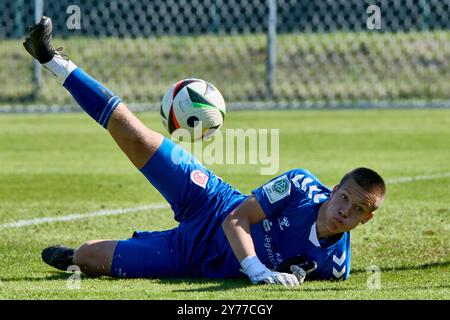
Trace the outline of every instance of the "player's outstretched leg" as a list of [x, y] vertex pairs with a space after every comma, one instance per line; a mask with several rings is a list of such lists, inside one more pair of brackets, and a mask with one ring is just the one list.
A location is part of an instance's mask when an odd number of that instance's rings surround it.
[[[158, 149], [164, 139], [162, 135], [148, 128], [122, 103], [120, 98], [102, 84], [90, 76], [66, 57], [64, 57], [59, 53], [62, 48], [54, 49], [52, 43], [52, 20], [47, 17], [42, 17], [39, 23], [28, 29], [28, 36], [23, 44], [28, 53], [37, 60], [56, 77], [71, 94], [81, 107], [97, 122], [108, 130], [119, 146], [139, 169], [144, 166]], [[111, 268], [114, 252], [118, 242], [113, 240], [93, 240], [85, 243], [77, 249], [66, 248], [55, 246], [44, 249], [41, 256], [46, 263], [60, 270], [67, 270], [67, 267], [74, 264], [79, 266], [83, 272], [92, 275], [111, 275]]]
[[162, 135], [148, 128], [122, 103], [120, 98], [110, 90], [73, 63], [70, 59], [58, 53], [62, 48], [54, 49], [52, 45], [52, 23], [50, 17], [42, 17], [39, 23], [28, 29], [29, 35], [23, 44], [26, 50], [47, 69], [54, 74], [61, 83], [71, 94], [85, 112], [101, 125], [108, 130], [119, 146], [138, 169], [143, 167], [158, 149], [164, 139]]
[[50, 18], [46, 17], [42, 17], [39, 23], [34, 26], [29, 28], [29, 34], [24, 43], [25, 49], [47, 69], [52, 72], [63, 85], [68, 90], [83, 109], [95, 120], [101, 125], [106, 128], [108, 120], [112, 113], [121, 101], [121, 99], [108, 89], [87, 74], [66, 57], [61, 56], [52, 46], [52, 23]]

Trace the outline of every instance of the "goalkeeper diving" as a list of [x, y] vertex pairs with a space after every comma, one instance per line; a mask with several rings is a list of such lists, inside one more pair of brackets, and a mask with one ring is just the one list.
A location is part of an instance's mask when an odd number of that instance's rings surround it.
[[350, 272], [350, 230], [369, 221], [384, 199], [386, 188], [383, 179], [373, 170], [362, 167], [349, 171], [332, 190], [322, 184], [312, 173], [304, 169], [291, 169], [252, 191], [249, 195], [243, 194], [210, 171], [189, 153], [166, 137], [146, 126], [131, 112], [118, 96], [52, 47], [52, 20], [43, 16], [39, 23], [29, 28], [24, 48], [48, 70], [49, 70], [89, 116], [106, 129], [133, 164], [170, 204], [179, 226], [169, 230], [155, 231], [135, 231], [130, 239], [116, 240], [89, 240], [76, 249], [56, 245], [43, 249], [42, 258], [47, 264], [64, 271], [71, 265], [77, 265], [86, 274], [93, 276], [107, 276], [125, 278], [197, 277], [226, 279], [247, 276], [252, 283], [265, 283], [292, 286], [300, 285], [306, 279], [348, 279]]

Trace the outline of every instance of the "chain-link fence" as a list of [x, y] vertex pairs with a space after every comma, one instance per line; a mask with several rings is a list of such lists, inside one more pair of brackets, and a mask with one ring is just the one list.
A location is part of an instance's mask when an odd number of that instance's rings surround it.
[[[130, 104], [158, 105], [165, 90], [177, 80], [190, 77], [203, 78], [213, 83], [220, 89], [229, 105], [249, 106], [333, 106], [410, 105], [450, 105], [450, 0], [392, 0], [374, 1], [352, 0], [241, 0], [152, 0], [64, 0], [56, 1], [40, 0], [43, 4], [43, 13], [53, 18], [55, 33], [55, 45], [64, 47], [64, 51], [75, 63], [106, 84]], [[28, 102], [45, 105], [64, 105], [73, 103], [70, 97], [47, 72], [43, 72], [40, 88], [34, 87], [31, 60], [21, 45], [26, 26], [33, 22], [36, 0], [0, 0], [0, 104], [15, 106]]]

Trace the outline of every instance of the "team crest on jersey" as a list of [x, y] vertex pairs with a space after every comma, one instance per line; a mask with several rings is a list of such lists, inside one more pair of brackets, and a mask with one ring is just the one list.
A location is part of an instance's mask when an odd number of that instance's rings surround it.
[[279, 194], [284, 194], [287, 190], [289, 185], [289, 181], [284, 180], [280, 180], [275, 183], [272, 188], [274, 192], [278, 193]]
[[191, 172], [191, 180], [197, 185], [203, 188], [206, 188], [206, 185], [209, 179], [208, 175], [204, 173], [199, 170], [195, 170]]
[[284, 198], [289, 195], [290, 195], [290, 182], [287, 176], [285, 175], [284, 175], [266, 184], [263, 188], [269, 200], [272, 204]]

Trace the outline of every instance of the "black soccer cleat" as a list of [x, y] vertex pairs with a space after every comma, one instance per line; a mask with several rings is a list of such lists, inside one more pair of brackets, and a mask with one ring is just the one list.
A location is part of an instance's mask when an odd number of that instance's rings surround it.
[[52, 45], [52, 20], [48, 17], [42, 16], [40, 22], [34, 25], [27, 28], [28, 36], [23, 43], [24, 46], [28, 53], [36, 59], [42, 64], [49, 62], [53, 57], [57, 53], [63, 48], [54, 49]]
[[59, 245], [51, 246], [44, 249], [41, 254], [43, 261], [49, 265], [62, 271], [66, 271], [69, 266], [73, 265], [73, 258], [75, 250], [71, 248], [63, 247]]

